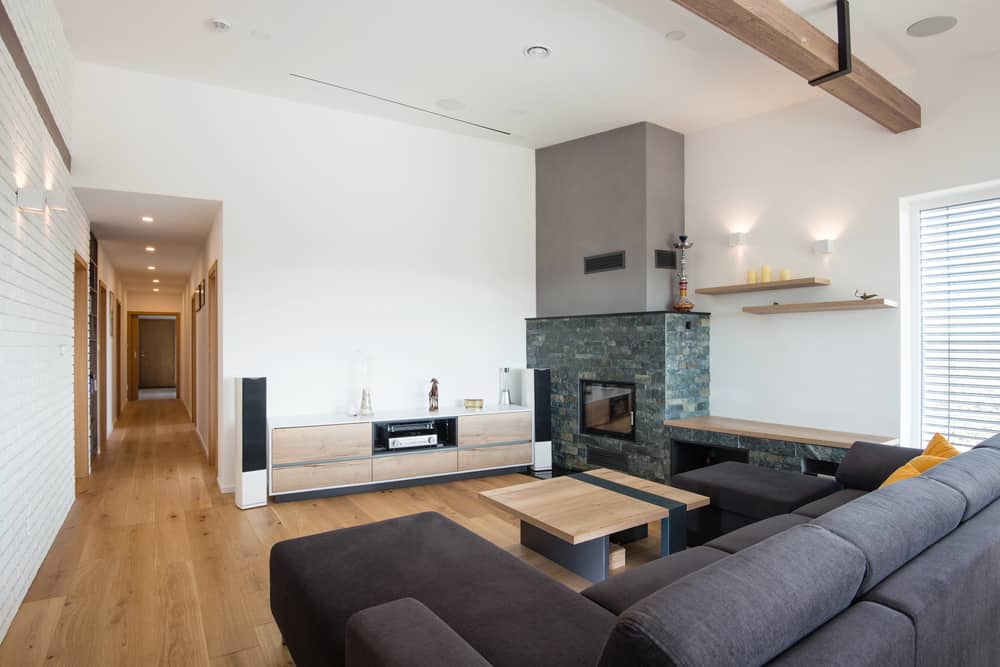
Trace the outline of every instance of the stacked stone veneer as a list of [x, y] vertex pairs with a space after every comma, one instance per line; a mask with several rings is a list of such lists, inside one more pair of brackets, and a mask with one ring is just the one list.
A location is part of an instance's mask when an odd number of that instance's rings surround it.
[[[709, 410], [709, 366], [710, 320], [708, 314], [661, 312], [528, 319], [527, 324], [527, 362], [529, 367], [552, 369], [552, 428], [554, 464], [577, 471], [592, 468], [587, 463], [587, 447], [595, 446], [627, 455], [627, 472], [649, 479], [666, 481], [670, 468], [670, 446], [663, 420], [707, 415]], [[612, 438], [581, 434], [579, 427], [579, 384], [581, 379], [626, 382], [637, 384], [636, 438], [634, 442]]]

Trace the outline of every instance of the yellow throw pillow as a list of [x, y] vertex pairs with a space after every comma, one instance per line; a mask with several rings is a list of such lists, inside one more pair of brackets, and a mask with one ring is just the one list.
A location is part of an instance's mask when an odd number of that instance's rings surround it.
[[[892, 473], [879, 488], [883, 488], [900, 481], [918, 476], [923, 473], [959, 453], [941, 434], [935, 434], [924, 453], [912, 459]], [[927, 454], [933, 450], [947, 456]]]
[[947, 460], [947, 458], [937, 456], [925, 455], [918, 456], [910, 460], [907, 465], [911, 466], [918, 470], [920, 474]]
[[912, 463], [908, 462], [892, 473], [882, 484], [879, 488], [884, 488], [897, 482], [919, 476], [922, 472], [915, 467]]
[[946, 438], [939, 433], [935, 433], [925, 449], [923, 454], [938, 457], [946, 459], [951, 458], [959, 454], [959, 450], [952, 446]]

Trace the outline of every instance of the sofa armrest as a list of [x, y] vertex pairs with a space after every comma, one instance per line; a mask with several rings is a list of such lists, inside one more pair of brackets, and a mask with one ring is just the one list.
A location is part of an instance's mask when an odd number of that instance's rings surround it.
[[876, 489], [898, 468], [922, 453], [921, 449], [859, 441], [854, 443], [839, 466], [835, 477], [845, 488], [858, 489], [870, 492]]
[[365, 609], [352, 615], [346, 626], [346, 667], [415, 667], [429, 665], [444, 667], [489, 667], [490, 663], [439, 617], [423, 604], [412, 598], [404, 598]]

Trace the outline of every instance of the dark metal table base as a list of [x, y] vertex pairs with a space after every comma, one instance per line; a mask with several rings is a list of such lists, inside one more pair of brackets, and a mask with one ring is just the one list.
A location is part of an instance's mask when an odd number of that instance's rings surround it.
[[609, 537], [605, 536], [575, 545], [565, 541], [521, 520], [521, 544], [531, 549], [575, 573], [593, 582], [603, 581], [608, 577]]

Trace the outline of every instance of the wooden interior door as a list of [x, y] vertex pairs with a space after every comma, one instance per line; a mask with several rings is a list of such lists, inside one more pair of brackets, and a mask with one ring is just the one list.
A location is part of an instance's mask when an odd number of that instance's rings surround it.
[[113, 332], [115, 338], [113, 366], [114, 366], [114, 390], [113, 394], [114, 398], [115, 414], [116, 418], [120, 416], [122, 409], [122, 356], [123, 334], [122, 311], [121, 302], [116, 299]]
[[139, 330], [138, 326], [139, 320], [137, 315], [130, 313], [128, 320], [127, 365], [127, 400], [131, 401], [138, 400], [138, 367], [139, 353], [138, 348]]
[[190, 411], [191, 421], [197, 423], [197, 388], [198, 384], [197, 373], [197, 328], [196, 324], [197, 316], [197, 296], [193, 295], [191, 303], [190, 342]]
[[139, 389], [176, 387], [176, 319], [145, 318], [139, 317], [139, 328], [139, 370], [138, 385]]
[[88, 419], [89, 421], [88, 398], [89, 390], [88, 359], [88, 264], [80, 255], [75, 253], [74, 264], [74, 332], [73, 345], [74, 375], [74, 436], [75, 474], [77, 478], [89, 476], [90, 470]]
[[208, 326], [209, 378], [208, 382], [209, 400], [209, 456], [210, 462], [218, 472], [218, 428], [219, 414], [218, 410], [219, 396], [219, 365], [218, 332], [219, 321], [218, 304], [217, 263], [209, 270], [207, 294], [208, 314]]
[[99, 286], [98, 315], [98, 367], [97, 386], [99, 411], [98, 416], [99, 434], [98, 443], [99, 447], [98, 452], [102, 451], [106, 443], [108, 434], [108, 393], [110, 386], [107, 364], [107, 352], [108, 324], [107, 320], [108, 306], [108, 293], [105, 285], [101, 282]]

